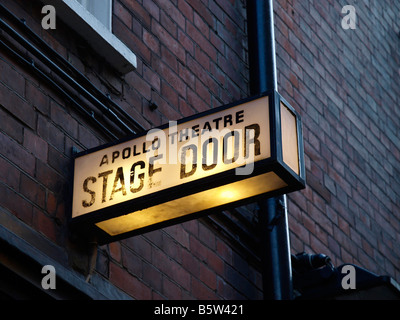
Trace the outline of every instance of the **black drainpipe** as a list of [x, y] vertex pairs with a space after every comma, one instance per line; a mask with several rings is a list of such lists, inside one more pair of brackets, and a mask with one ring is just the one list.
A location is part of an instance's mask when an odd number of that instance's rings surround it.
[[[283, 300], [288, 300], [292, 299], [292, 274], [290, 257], [289, 233], [288, 229], [286, 203], [286, 195], [278, 197], [266, 199], [259, 202], [259, 219], [262, 248], [263, 285], [264, 299]], [[248, 36], [250, 79], [250, 91], [252, 96], [269, 90], [273, 90], [277, 91], [277, 77], [275, 53], [275, 44], [273, 10], [273, 0], [247, 0], [247, 16]]]

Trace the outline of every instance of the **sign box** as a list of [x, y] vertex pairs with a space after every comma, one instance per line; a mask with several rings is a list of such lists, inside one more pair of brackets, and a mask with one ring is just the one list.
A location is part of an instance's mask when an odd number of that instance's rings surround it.
[[155, 129], [77, 154], [74, 160], [74, 179], [73, 183], [72, 226], [86, 234], [94, 233], [101, 244], [132, 236], [222, 210], [232, 206], [238, 206], [265, 197], [274, 196], [305, 188], [304, 156], [300, 116], [277, 92], [271, 92], [201, 113]]

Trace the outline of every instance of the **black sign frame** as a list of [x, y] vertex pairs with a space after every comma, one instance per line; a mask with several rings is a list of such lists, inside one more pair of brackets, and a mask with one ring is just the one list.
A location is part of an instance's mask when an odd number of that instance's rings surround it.
[[[303, 139], [301, 117], [293, 107], [276, 91], [269, 91], [258, 95], [212, 109], [178, 120], [179, 124], [209, 115], [267, 96], [269, 99], [271, 155], [269, 158], [255, 162], [253, 173], [249, 175], [235, 175], [235, 169], [229, 170], [146, 195], [117, 204], [73, 218], [71, 212], [70, 223], [71, 229], [86, 237], [95, 238], [100, 245], [141, 234], [197, 218], [224, 210], [253, 202], [263, 198], [285, 194], [305, 188], [305, 169]], [[287, 183], [287, 187], [277, 190], [209, 209], [158, 223], [115, 236], [110, 235], [95, 225], [96, 223], [123, 215], [135, 211], [144, 209], [159, 204], [203, 191], [259, 175], [273, 171]], [[299, 174], [295, 173], [283, 160], [283, 153], [280, 110], [281, 102], [295, 115], [297, 132], [297, 143], [299, 159]], [[147, 131], [138, 134], [127, 136], [121, 139], [75, 154], [74, 159], [78, 158], [103, 149], [146, 135]], [[168, 128], [168, 124], [157, 127], [162, 130]]]

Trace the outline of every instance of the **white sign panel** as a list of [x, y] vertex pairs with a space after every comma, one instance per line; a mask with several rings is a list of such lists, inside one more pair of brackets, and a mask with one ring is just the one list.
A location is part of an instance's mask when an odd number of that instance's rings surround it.
[[270, 154], [270, 136], [268, 102], [268, 96], [212, 114], [182, 123], [178, 124], [171, 122], [168, 128], [151, 130], [146, 135], [79, 157], [75, 159], [73, 202], [73, 218], [82, 215], [142, 196], [209, 176], [228, 170], [238, 168], [235, 173], [244, 175], [252, 173], [254, 162], [268, 158]]

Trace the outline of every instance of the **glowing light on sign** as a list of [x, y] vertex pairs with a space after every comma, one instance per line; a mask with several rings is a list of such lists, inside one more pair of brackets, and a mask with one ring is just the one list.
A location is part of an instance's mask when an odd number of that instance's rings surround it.
[[104, 243], [197, 217], [201, 214], [206, 214], [234, 205], [242, 204], [268, 194], [273, 195], [298, 190], [304, 187], [304, 163], [300, 120], [296, 112], [275, 92], [268, 95], [263, 95], [234, 104], [225, 106], [154, 129], [150, 130], [144, 134], [127, 138], [111, 144], [80, 153], [75, 157], [72, 215], [72, 224], [79, 230], [97, 235], [100, 243]]
[[225, 190], [220, 193], [220, 196], [223, 198], [230, 199], [234, 199], [237, 194], [237, 193], [231, 190]]

